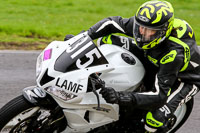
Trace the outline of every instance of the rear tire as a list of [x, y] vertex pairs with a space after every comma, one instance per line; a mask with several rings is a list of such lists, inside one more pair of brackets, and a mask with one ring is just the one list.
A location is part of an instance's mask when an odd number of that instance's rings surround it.
[[[185, 104], [186, 106], [186, 110], [185, 114], [182, 119], [180, 123], [178, 123], [178, 125], [169, 132], [171, 133], [175, 133], [180, 127], [181, 129], [181, 125], [182, 127], [185, 122], [186, 122], [190, 115], [192, 111], [194, 102], [194, 98], [193, 98]], [[183, 111], [182, 109], [181, 111]]]
[[[176, 126], [172, 128], [173, 129], [168, 132], [169, 133], [174, 133], [183, 126], [184, 123], [186, 122], [190, 115], [192, 111], [193, 107], [194, 100], [192, 97], [192, 99], [182, 106], [179, 110], [180, 112], [179, 111], [179, 116], [177, 117], [177, 121], [180, 120], [180, 122], [174, 125]], [[106, 125], [95, 129], [89, 132], [90, 133], [103, 133], [101, 132], [105, 133], [116, 132], [116, 129], [119, 128], [124, 127], [124, 124], [118, 125], [117, 126], [113, 123]], [[129, 132], [138, 133], [145, 132], [144, 128], [142, 127], [144, 127], [144, 123], [141, 123], [142, 125], [137, 126], [137, 128], [133, 128], [133, 131], [131, 128], [131, 131], [127, 131], [125, 132]], [[130, 123], [134, 126], [136, 124], [140, 123], [141, 122], [139, 121], [134, 123], [135, 122]], [[135, 114], [137, 114], [136, 112]], [[127, 129], [126, 127], [125, 129]], [[119, 131], [118, 129], [117, 131]]]

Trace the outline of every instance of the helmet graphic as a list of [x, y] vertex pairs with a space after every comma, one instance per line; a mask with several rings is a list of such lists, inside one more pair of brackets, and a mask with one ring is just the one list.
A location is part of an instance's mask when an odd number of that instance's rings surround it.
[[136, 43], [139, 48], [145, 49], [149, 49], [153, 48], [162, 42], [169, 36], [171, 32], [173, 27], [174, 17], [174, 11], [172, 6], [169, 2], [163, 1], [149, 1], [140, 6], [136, 13], [135, 17], [134, 15], [133, 33]]

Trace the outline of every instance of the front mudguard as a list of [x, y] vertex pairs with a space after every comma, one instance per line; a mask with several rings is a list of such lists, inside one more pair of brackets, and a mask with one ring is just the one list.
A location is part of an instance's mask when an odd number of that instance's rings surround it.
[[31, 87], [24, 88], [22, 93], [25, 99], [30, 103], [36, 105], [34, 106], [47, 107], [54, 107], [58, 105], [54, 99], [47, 93], [46, 92], [45, 90], [37, 86], [29, 86]]
[[33, 104], [37, 104], [40, 100], [45, 98], [47, 94], [46, 93], [44, 90], [36, 86], [29, 86], [31, 87], [24, 88], [22, 93], [26, 100]]

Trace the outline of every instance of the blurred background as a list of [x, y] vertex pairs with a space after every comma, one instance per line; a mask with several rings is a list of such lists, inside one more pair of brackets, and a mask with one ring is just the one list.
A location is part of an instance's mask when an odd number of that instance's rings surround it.
[[[37, 50], [42, 49], [50, 42], [54, 40], [62, 40], [66, 34], [78, 34], [80, 31], [89, 29], [93, 25], [97, 22], [106, 17], [111, 16], [121, 16], [127, 18], [133, 16], [140, 5], [146, 1], [144, 0], [103, 0], [99, 1], [95, 0], [0, 0], [0, 49], [14, 49], [33, 50]], [[200, 0], [169, 0], [172, 4], [175, 10], [175, 17], [177, 17], [185, 20], [192, 26], [196, 36], [197, 43], [200, 44]]]

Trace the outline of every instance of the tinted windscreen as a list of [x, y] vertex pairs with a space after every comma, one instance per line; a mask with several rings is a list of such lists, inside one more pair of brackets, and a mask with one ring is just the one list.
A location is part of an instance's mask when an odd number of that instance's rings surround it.
[[92, 41], [90, 37], [88, 36], [82, 36], [82, 37], [78, 39], [66, 49], [67, 50], [63, 52], [56, 61], [55, 64], [55, 70], [58, 71], [63, 72], [67, 72], [83, 68], [85, 68], [98, 65], [107, 64], [108, 64], [107, 60], [105, 58]]

